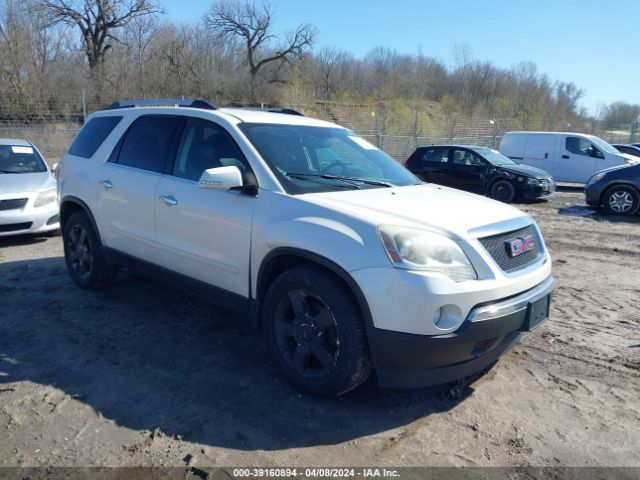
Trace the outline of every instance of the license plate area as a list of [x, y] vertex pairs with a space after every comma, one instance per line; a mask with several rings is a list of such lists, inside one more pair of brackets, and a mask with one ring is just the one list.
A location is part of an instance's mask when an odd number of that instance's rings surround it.
[[548, 295], [528, 304], [527, 312], [524, 324], [521, 330], [529, 332], [535, 329], [549, 317], [551, 294]]

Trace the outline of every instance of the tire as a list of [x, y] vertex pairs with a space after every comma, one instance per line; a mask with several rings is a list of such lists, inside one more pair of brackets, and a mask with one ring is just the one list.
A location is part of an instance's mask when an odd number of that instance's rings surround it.
[[514, 188], [513, 184], [506, 180], [498, 180], [491, 186], [490, 193], [490, 197], [494, 199], [505, 203], [509, 203], [513, 201], [515, 197], [516, 193], [515, 186]]
[[85, 212], [74, 212], [65, 223], [62, 231], [65, 259], [68, 271], [73, 281], [81, 288], [90, 290], [98, 288], [112, 282], [117, 269], [107, 263], [102, 254], [101, 245], [92, 223]]
[[604, 211], [609, 214], [628, 216], [634, 215], [637, 212], [640, 205], [640, 194], [635, 188], [625, 185], [617, 185], [608, 189], [603, 196], [602, 202]]
[[266, 295], [262, 313], [264, 331], [270, 352], [279, 371], [290, 383], [303, 392], [316, 396], [331, 397], [341, 395], [355, 388], [367, 380], [373, 370], [367, 346], [366, 335], [361, 313], [348, 288], [335, 276], [322, 268], [311, 266], [298, 266], [285, 271], [273, 282]]

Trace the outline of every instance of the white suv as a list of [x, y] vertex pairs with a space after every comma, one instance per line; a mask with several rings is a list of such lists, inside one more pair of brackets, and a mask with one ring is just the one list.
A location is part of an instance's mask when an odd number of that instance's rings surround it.
[[118, 267], [140, 268], [199, 292], [225, 306], [245, 310], [263, 334], [280, 372], [298, 388], [315, 395], [340, 395], [363, 383], [374, 369], [381, 386], [416, 387], [448, 382], [488, 368], [525, 333], [547, 319], [553, 282], [550, 258], [535, 222], [520, 210], [486, 198], [420, 181], [390, 157], [348, 129], [287, 110], [276, 112], [237, 108], [216, 108], [202, 101], [117, 103], [89, 118], [58, 167], [58, 186], [65, 256], [70, 275], [77, 285], [90, 289], [110, 280]]

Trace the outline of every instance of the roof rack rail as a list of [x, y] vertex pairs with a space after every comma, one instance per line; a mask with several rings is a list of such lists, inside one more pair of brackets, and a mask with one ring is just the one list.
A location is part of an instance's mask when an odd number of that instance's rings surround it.
[[106, 110], [135, 107], [158, 106], [181, 107], [199, 108], [203, 109], [214, 110], [218, 108], [215, 105], [205, 100], [193, 99], [152, 99], [150, 100], [131, 100], [115, 102], [104, 108]]
[[273, 107], [266, 107], [258, 105], [254, 105], [250, 104], [249, 105], [236, 103], [232, 103], [225, 106], [231, 108], [238, 108], [250, 110], [270, 112], [273, 113], [279, 113], [292, 115], [305, 116], [302, 112], [291, 108]]

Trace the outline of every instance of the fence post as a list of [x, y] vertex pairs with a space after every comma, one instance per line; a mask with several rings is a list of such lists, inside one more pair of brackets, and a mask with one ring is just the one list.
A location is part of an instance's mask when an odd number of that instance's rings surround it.
[[638, 123], [632, 123], [630, 126], [630, 142], [628, 143], [636, 143], [637, 141], [637, 137]]
[[86, 97], [86, 90], [81, 88], [82, 113], [83, 115], [83, 123], [87, 122], [86, 121], [87, 112]]

